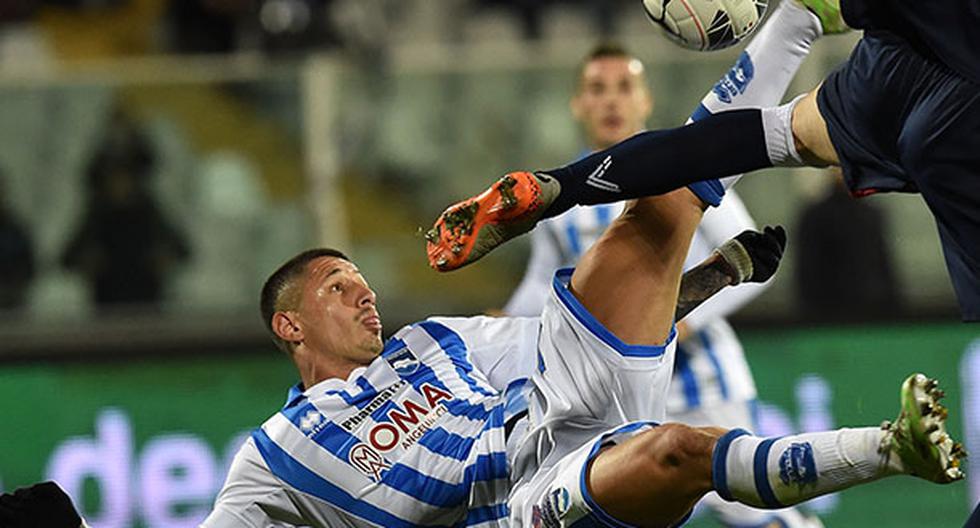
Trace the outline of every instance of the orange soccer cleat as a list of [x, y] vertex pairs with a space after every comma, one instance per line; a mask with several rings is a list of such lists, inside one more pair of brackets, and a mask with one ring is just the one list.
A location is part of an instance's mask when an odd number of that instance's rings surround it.
[[513, 172], [502, 177], [487, 190], [477, 196], [452, 205], [444, 211], [426, 234], [428, 260], [431, 267], [439, 271], [454, 270], [477, 260], [507, 240], [531, 230], [560, 192], [560, 184], [549, 176], [527, 172]]

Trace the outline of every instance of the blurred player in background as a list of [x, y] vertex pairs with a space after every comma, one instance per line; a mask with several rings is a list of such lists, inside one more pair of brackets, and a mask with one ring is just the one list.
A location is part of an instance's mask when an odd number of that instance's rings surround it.
[[[677, 323], [678, 345], [667, 406], [668, 420], [699, 426], [712, 425], [755, 430], [753, 412], [756, 388], [740, 342], [725, 318], [759, 295], [766, 284], [747, 284], [724, 291]], [[603, 44], [589, 52], [579, 69], [576, 91], [571, 101], [571, 111], [583, 128], [590, 152], [605, 149], [643, 130], [653, 106], [642, 63], [618, 44]], [[724, 97], [727, 104], [739, 106], [745, 98], [750, 105], [776, 105], [819, 32], [814, 21], [799, 4], [784, 1], [735, 66], [715, 87], [705, 104], [717, 107]], [[625, 206], [624, 202], [576, 207], [556, 217], [544, 220], [532, 231], [531, 254], [525, 276], [503, 310], [509, 315], [538, 316], [545, 304], [555, 270], [573, 266]], [[756, 226], [738, 195], [731, 190], [720, 205], [707, 211], [695, 234], [684, 268], [692, 269], [716, 248], [742, 231]], [[727, 527], [782, 526], [788, 528], [819, 526], [819, 521], [807, 519], [796, 510], [765, 511], [722, 500], [713, 492], [702, 500]], [[754, 67], [760, 54], [766, 61], [765, 67]]]

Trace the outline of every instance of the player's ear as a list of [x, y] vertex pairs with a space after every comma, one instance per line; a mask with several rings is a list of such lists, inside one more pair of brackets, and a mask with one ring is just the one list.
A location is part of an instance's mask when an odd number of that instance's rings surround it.
[[295, 343], [303, 340], [303, 332], [295, 317], [295, 312], [286, 312], [278, 311], [273, 314], [272, 319], [271, 326], [276, 335], [281, 339], [288, 342]]

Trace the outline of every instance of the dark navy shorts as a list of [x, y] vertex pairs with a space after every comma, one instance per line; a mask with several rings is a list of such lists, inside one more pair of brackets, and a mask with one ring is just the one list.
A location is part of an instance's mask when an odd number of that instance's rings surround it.
[[900, 191], [921, 193], [936, 220], [949, 273], [965, 320], [980, 321], [980, 86], [965, 79], [939, 63], [926, 59], [895, 36], [867, 33], [856, 46], [850, 58], [830, 75], [820, 89], [816, 101], [842, 165], [845, 180], [853, 194], [860, 196], [877, 192]]

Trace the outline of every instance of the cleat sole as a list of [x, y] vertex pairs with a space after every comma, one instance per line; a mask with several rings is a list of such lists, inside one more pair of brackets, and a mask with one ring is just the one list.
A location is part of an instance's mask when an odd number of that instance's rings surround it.
[[960, 461], [966, 454], [961, 444], [952, 440], [944, 427], [949, 411], [938, 402], [942, 390], [937, 390], [937, 381], [916, 373], [906, 379], [901, 388], [901, 410], [898, 418], [893, 422], [884, 422], [881, 427], [889, 432], [882, 448], [896, 453], [909, 473], [924, 479], [939, 483], [948, 483], [964, 478], [963, 472], [959, 469]]
[[560, 185], [554, 179], [525, 172], [517, 172], [503, 176], [482, 194], [454, 205], [442, 213], [432, 229], [426, 233], [427, 253], [430, 266], [440, 271], [450, 271], [466, 265], [480, 258], [500, 244], [533, 228], [545, 210], [560, 193]]

